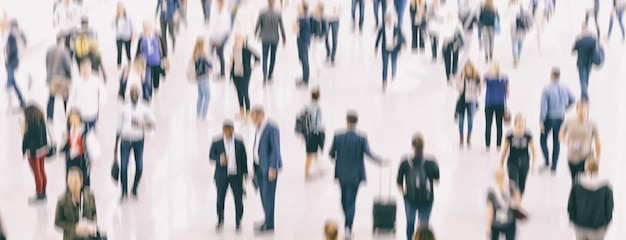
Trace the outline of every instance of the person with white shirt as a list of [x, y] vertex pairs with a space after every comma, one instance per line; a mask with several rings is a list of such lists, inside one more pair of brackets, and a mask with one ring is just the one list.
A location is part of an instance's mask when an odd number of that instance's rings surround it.
[[[324, 0], [324, 17], [326, 22], [330, 27], [329, 31], [327, 31], [325, 40], [326, 48], [326, 60], [330, 62], [334, 66], [335, 62], [335, 58], [337, 50], [339, 23], [340, 16], [343, 11], [343, 8], [341, 4], [342, 1], [334, 0]], [[332, 40], [332, 45], [330, 44], [330, 40]], [[332, 33], [332, 38], [330, 37]]]
[[225, 66], [224, 51], [224, 47], [229, 37], [231, 30], [231, 12], [224, 2], [226, 0], [217, 0], [217, 7], [213, 9], [216, 11], [211, 14], [210, 27], [211, 30], [209, 40], [211, 45], [211, 49], [217, 53], [219, 59], [220, 65], [220, 69], [219, 78], [223, 80], [225, 77]]
[[253, 33], [258, 15], [258, 9], [248, 0], [241, 0], [241, 3], [237, 6], [236, 13], [234, 17], [232, 29], [235, 34], [237, 34], [247, 37], [245, 38], [251, 37], [250, 38], [254, 37]]
[[148, 103], [149, 99], [148, 91], [143, 90], [147, 88], [145, 79], [146, 71], [146, 64], [145, 60], [142, 56], [138, 56], [134, 59], [132, 67], [125, 69], [120, 80], [120, 87], [118, 95], [122, 102], [130, 98], [130, 89], [134, 87], [138, 89], [140, 96]]
[[79, 112], [85, 125], [86, 132], [96, 127], [97, 120], [99, 115], [99, 107], [107, 101], [106, 90], [103, 81], [92, 75], [91, 62], [87, 57], [86, 59], [82, 60], [79, 68], [80, 72], [79, 79], [73, 81], [69, 95], [68, 104], [68, 111], [75, 110]]
[[447, 14], [447, 18], [442, 25], [440, 31], [440, 35], [442, 46], [446, 77], [448, 83], [451, 83], [451, 79], [457, 74], [459, 51], [464, 45], [463, 30], [460, 24], [455, 12], [449, 10]]
[[397, 24], [395, 17], [392, 15], [385, 15], [385, 22], [383, 26], [378, 32], [375, 45], [375, 55], [379, 54], [378, 53], [378, 47], [381, 46], [382, 58], [382, 70], [383, 92], [385, 92], [387, 87], [387, 77], [389, 60], [391, 60], [392, 80], [395, 79], [396, 74], [397, 70], [397, 58], [402, 46], [404, 43], [404, 38], [399, 26]]
[[440, 0], [433, 0], [430, 8], [428, 8], [427, 20], [428, 24], [427, 26], [430, 39], [432, 54], [432, 59], [435, 63], [437, 59], [438, 46], [439, 36], [440, 29], [444, 19], [444, 15], [443, 9], [440, 5]]
[[246, 149], [242, 140], [238, 137], [234, 136], [234, 123], [230, 120], [225, 120], [223, 126], [223, 135], [216, 138], [210, 147], [209, 156], [210, 160], [215, 163], [215, 169], [214, 178], [217, 190], [217, 206], [218, 222], [216, 228], [219, 232], [223, 227], [224, 215], [224, 203], [229, 184], [233, 192], [236, 212], [236, 230], [240, 231], [241, 220], [243, 215], [243, 204], [244, 184], [248, 174]]
[[79, 26], [81, 19], [81, 11], [80, 7], [71, 2], [71, 0], [63, 0], [62, 4], [58, 5], [55, 9], [53, 15], [53, 19], [54, 27], [67, 39], [65, 44], [68, 49], [70, 49], [70, 38], [73, 31]]
[[132, 191], [133, 197], [137, 198], [137, 188], [142, 175], [143, 167], [144, 138], [146, 129], [154, 129], [156, 122], [154, 114], [145, 103], [139, 101], [139, 91], [137, 87], [130, 88], [130, 100], [121, 107], [118, 117], [117, 127], [117, 131], [114, 150], [114, 155], [117, 159], [118, 145], [120, 149], [120, 160], [121, 182], [122, 190], [121, 201], [124, 201], [128, 196], [128, 163], [131, 150], [134, 154], [136, 169]]

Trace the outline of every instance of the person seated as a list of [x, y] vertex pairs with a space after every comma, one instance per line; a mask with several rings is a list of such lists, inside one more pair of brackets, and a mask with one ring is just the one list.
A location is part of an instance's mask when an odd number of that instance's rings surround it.
[[67, 178], [67, 190], [61, 197], [57, 203], [55, 217], [55, 226], [63, 230], [63, 240], [89, 239], [97, 234], [97, 229], [96, 225], [97, 219], [96, 205], [94, 196], [89, 189], [83, 187], [83, 172], [77, 167], [73, 167], [68, 171]]

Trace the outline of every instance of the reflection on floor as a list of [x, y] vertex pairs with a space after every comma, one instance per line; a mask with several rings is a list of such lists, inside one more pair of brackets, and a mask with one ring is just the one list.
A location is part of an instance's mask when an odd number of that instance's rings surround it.
[[[248, 186], [242, 234], [235, 234], [234, 211], [230, 192], [227, 197], [225, 230], [215, 234], [215, 189], [212, 179], [213, 169], [208, 160], [208, 149], [211, 137], [220, 134], [222, 119], [233, 117], [238, 109], [233, 85], [230, 81], [212, 82], [210, 116], [208, 122], [198, 122], [194, 117], [196, 89], [183, 79], [192, 44], [202, 29], [199, 1], [189, 1], [190, 26], [182, 31], [176, 52], [172, 58], [172, 70], [153, 106], [158, 118], [158, 130], [147, 139], [144, 175], [139, 200], [119, 206], [119, 188], [109, 178], [117, 103], [111, 100], [101, 111], [98, 133], [105, 155], [93, 165], [93, 188], [97, 199], [99, 224], [109, 235], [109, 239], [149, 240], [210, 239], [321, 239], [322, 227], [327, 218], [343, 222], [338, 185], [332, 180], [332, 164], [324, 152], [318, 168], [328, 173], [313, 182], [303, 182], [304, 147], [292, 132], [296, 114], [308, 100], [309, 93], [294, 88], [294, 79], [300, 74], [294, 35], [289, 31], [287, 48], [279, 48], [275, 83], [263, 89], [259, 68], [255, 71], [251, 86], [251, 102], [266, 106], [269, 116], [280, 124], [284, 167], [278, 181], [276, 220], [277, 228], [274, 236], [253, 236], [253, 222], [263, 219], [259, 196]], [[359, 192], [354, 230], [355, 239], [404, 239], [404, 206], [399, 202], [397, 236], [371, 236], [373, 200], [382, 196], [400, 200], [393, 183], [400, 157], [410, 151], [410, 136], [418, 130], [425, 135], [427, 152], [438, 157], [442, 178], [437, 188], [431, 223], [440, 240], [484, 239], [486, 190], [500, 155], [494, 151], [488, 154], [483, 147], [484, 115], [481, 108], [476, 113], [472, 149], [457, 148], [457, 127], [451, 118], [456, 94], [445, 84], [443, 63], [432, 64], [428, 58], [404, 51], [400, 57], [398, 78], [391, 84], [387, 94], [382, 94], [380, 87], [380, 56], [374, 57], [374, 30], [371, 10], [366, 11], [366, 27], [361, 35], [351, 32], [348, 2], [341, 25], [337, 63], [335, 67], [324, 66], [320, 76], [313, 75], [313, 84], [321, 87], [324, 122], [328, 133], [343, 127], [346, 109], [354, 109], [360, 113], [359, 128], [368, 133], [371, 146], [376, 153], [393, 160], [390, 167], [381, 169], [374, 165], [367, 165], [369, 181]], [[556, 16], [544, 30], [541, 52], [538, 48], [534, 31], [528, 35], [519, 69], [512, 69], [508, 28], [497, 36], [495, 55], [511, 78], [510, 109], [526, 115], [528, 127], [535, 137], [539, 135], [538, 120], [540, 91], [548, 81], [550, 67], [561, 66], [563, 80], [575, 93], [579, 92], [575, 62], [569, 50], [583, 18], [585, 0], [559, 1]], [[0, 211], [9, 239], [39, 240], [60, 239], [60, 232], [53, 227], [55, 199], [64, 189], [64, 164], [61, 158], [48, 162], [49, 200], [43, 207], [27, 206], [27, 198], [34, 193], [32, 174], [19, 153], [19, 133], [16, 116], [3, 114], [0, 118], [0, 151], [4, 157], [0, 161]], [[590, 115], [599, 126], [604, 151], [600, 173], [612, 181], [615, 191], [615, 218], [606, 239], [617, 240], [626, 237], [626, 212], [620, 203], [624, 202], [625, 167], [623, 145], [626, 136], [623, 122], [626, 118], [623, 97], [624, 56], [622, 46], [616, 42], [606, 43], [607, 61], [601, 70], [592, 71], [590, 93], [592, 101]], [[556, 177], [536, 174], [529, 177], [523, 208], [529, 213], [530, 221], [520, 224], [518, 239], [571, 239], [575, 236], [567, 218], [566, 203], [570, 186], [564, 154]], [[30, 49], [22, 64], [21, 75], [28, 71], [35, 79], [34, 86], [25, 95], [43, 105], [47, 97], [43, 80], [45, 47], [54, 42], [52, 30], [36, 30], [39, 25], [47, 28], [51, 8], [27, 8], [26, 4], [6, 6], [24, 23], [25, 30], [38, 45], [37, 49]], [[115, 6], [114, 0], [91, 3], [92, 25], [98, 28], [109, 77], [109, 99], [113, 99], [117, 89], [113, 35], [110, 25]], [[138, 25], [152, 8], [153, 1], [140, 0], [128, 3], [129, 13]], [[237, 121], [236, 132], [245, 138], [247, 146], [251, 150], [253, 132], [251, 126]], [[288, 31], [294, 19], [294, 1], [287, 10], [284, 19]], [[603, 2], [600, 20], [604, 31], [609, 15], [609, 6]], [[482, 72], [487, 69], [474, 43], [473, 56]], [[25, 23], [33, 17], [43, 25]], [[61, 129], [62, 119], [56, 118], [56, 129]]]

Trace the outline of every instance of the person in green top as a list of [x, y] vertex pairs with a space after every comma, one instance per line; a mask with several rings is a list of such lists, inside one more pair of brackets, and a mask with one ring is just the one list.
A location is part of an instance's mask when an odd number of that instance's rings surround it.
[[80, 169], [76, 167], [72, 167], [68, 172], [67, 177], [67, 191], [61, 197], [57, 203], [55, 217], [55, 225], [63, 230], [63, 240], [86, 239], [97, 234], [96, 226], [97, 218], [96, 205], [94, 196], [88, 188], [83, 188], [83, 175]]

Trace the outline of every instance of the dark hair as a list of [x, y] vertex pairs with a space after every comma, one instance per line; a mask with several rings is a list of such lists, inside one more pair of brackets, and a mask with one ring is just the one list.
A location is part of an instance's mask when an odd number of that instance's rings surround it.
[[354, 111], [348, 111], [346, 118], [348, 123], [352, 124], [356, 124], [358, 121], [358, 116], [356, 112]]
[[314, 88], [316, 89], [313, 89], [311, 93], [311, 97], [312, 99], [317, 101], [318, 100], [320, 96], [320, 92], [319, 88]]
[[338, 231], [336, 223], [332, 222], [333, 221], [329, 221], [325, 224], [324, 231], [324, 232], [326, 239], [330, 240], [334, 240], [338, 239]]
[[559, 79], [560, 77], [560, 69], [556, 67], [554, 67], [551, 72], [551, 76], [556, 79]]
[[417, 133], [413, 136], [411, 144], [414, 150], [420, 152], [422, 152], [424, 147], [424, 143], [423, 136], [420, 134], [422, 133]]
[[26, 125], [36, 125], [40, 126], [45, 124], [45, 118], [43, 113], [37, 106], [31, 105], [32, 106], [28, 106], [23, 110], [24, 116], [24, 118]]
[[306, 15], [309, 9], [308, 3], [304, 1], [303, 0], [302, 5], [303, 11], [305, 15]]
[[428, 226], [421, 225], [423, 226], [419, 226], [414, 236], [413, 235], [413, 240], [434, 240], [436, 239], [434, 234], [430, 229]]

